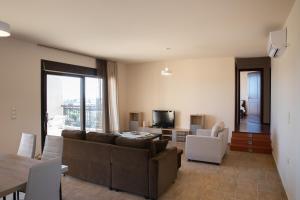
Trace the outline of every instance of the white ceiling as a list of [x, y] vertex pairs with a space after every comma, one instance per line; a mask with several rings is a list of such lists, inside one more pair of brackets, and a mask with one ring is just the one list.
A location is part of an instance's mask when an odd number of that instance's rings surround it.
[[266, 55], [266, 45], [269, 32], [282, 27], [295, 0], [80, 0], [0, 0], [0, 20], [10, 23], [12, 27], [12, 33], [14, 37], [45, 45], [82, 53], [93, 56], [102, 57], [127, 62], [139, 62], [191, 58], [225, 56], [248, 57]]

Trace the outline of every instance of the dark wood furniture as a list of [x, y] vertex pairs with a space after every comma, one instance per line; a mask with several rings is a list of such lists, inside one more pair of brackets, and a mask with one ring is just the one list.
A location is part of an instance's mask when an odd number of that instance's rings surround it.
[[264, 133], [249, 133], [237, 132], [233, 132], [231, 142], [230, 149], [234, 151], [240, 151], [258, 153], [262, 153], [271, 154], [272, 152], [270, 134]]

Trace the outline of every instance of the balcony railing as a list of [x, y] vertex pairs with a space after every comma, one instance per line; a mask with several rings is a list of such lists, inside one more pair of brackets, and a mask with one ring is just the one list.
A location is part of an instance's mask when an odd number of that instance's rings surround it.
[[[86, 105], [86, 128], [95, 129], [101, 129], [102, 127], [102, 112], [103, 112], [100, 106], [94, 105]], [[67, 105], [61, 105], [61, 106], [63, 109], [63, 114], [65, 117], [65, 124], [66, 126], [79, 127], [81, 126], [81, 122], [80, 117], [81, 109], [80, 105], [77, 105], [69, 104]]]

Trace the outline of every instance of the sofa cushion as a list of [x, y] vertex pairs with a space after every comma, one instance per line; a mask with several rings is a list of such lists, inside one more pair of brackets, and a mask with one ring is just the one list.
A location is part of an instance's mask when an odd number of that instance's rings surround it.
[[115, 144], [119, 146], [123, 146], [137, 148], [144, 149], [148, 149], [152, 151], [152, 140], [150, 139], [136, 139], [123, 137], [119, 137], [115, 139]]
[[86, 134], [86, 140], [89, 141], [97, 142], [101, 143], [114, 144], [115, 140], [117, 136], [113, 134], [106, 133], [90, 132]]
[[221, 122], [219, 122], [215, 123], [213, 127], [212, 128], [211, 133], [211, 137], [218, 137], [218, 133], [222, 131], [223, 131], [224, 127], [225, 126], [223, 121]]
[[169, 140], [167, 139], [163, 139], [161, 140], [157, 140], [153, 141], [153, 143], [154, 153], [157, 154], [164, 151], [166, 148], [168, 144]]
[[65, 138], [75, 139], [79, 139], [84, 140], [85, 138], [85, 133], [84, 131], [76, 130], [63, 130], [62, 132], [62, 136]]

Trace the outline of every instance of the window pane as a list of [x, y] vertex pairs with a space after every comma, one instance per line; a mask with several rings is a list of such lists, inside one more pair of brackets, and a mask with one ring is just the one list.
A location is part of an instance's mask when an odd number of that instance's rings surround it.
[[64, 76], [51, 75], [47, 75], [47, 113], [48, 115], [47, 132], [48, 135], [61, 135], [62, 129], [68, 129], [81, 130], [81, 116], [80, 87], [80, 83], [81, 79], [80, 78]]
[[103, 98], [102, 85], [102, 79], [94, 78], [87, 77], [86, 79], [85, 77], [85, 89], [86, 117], [86, 131], [93, 131], [102, 132], [103, 128], [102, 115], [103, 117], [103, 101], [102, 96]]

